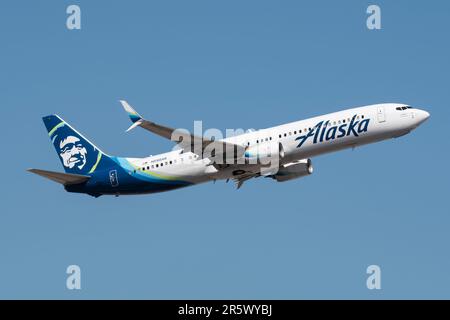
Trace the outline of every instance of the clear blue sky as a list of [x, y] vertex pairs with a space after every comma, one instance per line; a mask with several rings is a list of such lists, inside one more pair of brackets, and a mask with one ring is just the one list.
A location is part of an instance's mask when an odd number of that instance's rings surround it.
[[[382, 31], [369, 31], [366, 27], [366, 1], [45, 1], [0, 1], [0, 89], [3, 142], [0, 227], [0, 298], [184, 298], [290, 298], [450, 298], [450, 214], [449, 205], [450, 5], [449, 1], [375, 1], [382, 9]], [[168, 193], [145, 196], [94, 199], [87, 196], [68, 194], [58, 185], [25, 172], [30, 167], [63, 171], [40, 118], [56, 112], [108, 153], [123, 156], [144, 156], [170, 150], [173, 143], [138, 129], [128, 134], [124, 132], [130, 123], [117, 100], [126, 99], [147, 118], [176, 127], [192, 128], [194, 120], [203, 120], [205, 128], [262, 128], [354, 106], [383, 102], [402, 102], [427, 109], [432, 115], [428, 122], [407, 137], [312, 159], [316, 168], [313, 176], [282, 184], [268, 179], [249, 181], [237, 192], [231, 183], [206, 184]], [[82, 291], [75, 292], [65, 289], [67, 265], [78, 264], [82, 270]], [[66, 30], [66, 7], [70, 4], [79, 4], [82, 11], [82, 31]], [[366, 268], [373, 263], [382, 268], [382, 291], [369, 291], [366, 287]]]

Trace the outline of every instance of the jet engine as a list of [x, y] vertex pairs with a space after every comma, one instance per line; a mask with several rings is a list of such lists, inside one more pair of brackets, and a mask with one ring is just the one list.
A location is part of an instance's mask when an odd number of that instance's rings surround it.
[[288, 181], [294, 179], [295, 179], [309, 175], [313, 173], [313, 168], [312, 164], [311, 159], [305, 159], [298, 161], [292, 162], [281, 166], [276, 174], [271, 175], [270, 177], [280, 182]]

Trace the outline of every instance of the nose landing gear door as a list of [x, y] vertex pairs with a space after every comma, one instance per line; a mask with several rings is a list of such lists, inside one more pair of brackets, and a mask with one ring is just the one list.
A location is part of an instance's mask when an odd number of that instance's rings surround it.
[[117, 172], [117, 170], [111, 170], [109, 173], [110, 182], [112, 187], [118, 187], [119, 185], [118, 177]]
[[385, 122], [386, 120], [385, 112], [385, 108], [383, 106], [379, 106], [378, 108], [377, 106], [377, 119], [379, 123]]

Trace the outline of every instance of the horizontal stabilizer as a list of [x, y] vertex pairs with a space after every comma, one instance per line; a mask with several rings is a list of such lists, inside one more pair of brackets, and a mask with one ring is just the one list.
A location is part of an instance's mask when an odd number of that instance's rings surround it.
[[29, 172], [36, 174], [53, 181], [61, 184], [65, 186], [79, 184], [87, 182], [90, 178], [90, 176], [76, 174], [72, 174], [56, 172], [37, 169], [28, 169]]

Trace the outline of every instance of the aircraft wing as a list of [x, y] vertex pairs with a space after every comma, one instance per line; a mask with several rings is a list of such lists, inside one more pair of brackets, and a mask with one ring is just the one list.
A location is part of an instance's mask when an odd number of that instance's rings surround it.
[[37, 169], [28, 169], [29, 172], [36, 174], [53, 181], [61, 184], [65, 186], [79, 184], [86, 182], [90, 179], [90, 176], [81, 175], [75, 174], [71, 174], [56, 172]]
[[[127, 131], [127, 132], [139, 126], [153, 133], [177, 143], [186, 152], [190, 151], [195, 153], [202, 157], [203, 156], [203, 152], [207, 146], [209, 150], [216, 150], [215, 156], [218, 156], [234, 150], [234, 157], [235, 159], [243, 156], [245, 149], [244, 147], [234, 144], [222, 141], [215, 141], [199, 136], [194, 135], [186, 130], [177, 130], [145, 119], [140, 115], [124, 100], [120, 100], [120, 102], [133, 123]], [[195, 149], [201, 146], [201, 150], [197, 150]]]

